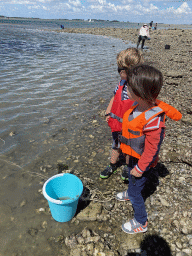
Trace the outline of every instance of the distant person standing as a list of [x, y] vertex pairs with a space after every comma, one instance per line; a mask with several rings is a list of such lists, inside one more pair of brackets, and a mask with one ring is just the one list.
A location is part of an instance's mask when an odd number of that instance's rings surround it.
[[157, 28], [157, 23], [155, 23], [154, 30], [158, 29]]
[[152, 20], [150, 23], [150, 28], [152, 28], [153, 22]]
[[139, 47], [140, 41], [142, 41], [141, 48], [142, 50], [144, 47], [145, 40], [150, 40], [149, 31], [149, 26], [148, 28], [147, 24], [144, 24], [140, 29], [139, 34], [137, 45], [137, 49]]

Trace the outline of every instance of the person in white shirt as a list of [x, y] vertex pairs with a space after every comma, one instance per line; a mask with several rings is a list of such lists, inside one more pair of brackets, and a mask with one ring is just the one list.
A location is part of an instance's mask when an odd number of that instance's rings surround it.
[[145, 24], [140, 28], [139, 35], [137, 44], [137, 48], [138, 48], [141, 40], [142, 40], [141, 49], [145, 48], [144, 47], [145, 40], [150, 40], [149, 31], [149, 26], [148, 28], [147, 24]]

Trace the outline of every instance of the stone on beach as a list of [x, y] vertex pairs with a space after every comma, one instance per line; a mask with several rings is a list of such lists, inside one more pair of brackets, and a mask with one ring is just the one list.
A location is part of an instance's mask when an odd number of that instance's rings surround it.
[[88, 206], [77, 215], [76, 218], [81, 221], [96, 221], [97, 219], [97, 215], [101, 213], [102, 206], [100, 205], [102, 204], [91, 202]]

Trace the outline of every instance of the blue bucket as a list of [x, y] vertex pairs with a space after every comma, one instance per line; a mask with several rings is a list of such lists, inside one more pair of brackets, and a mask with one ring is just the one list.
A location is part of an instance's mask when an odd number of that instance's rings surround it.
[[48, 203], [50, 208], [51, 214], [54, 219], [59, 222], [67, 222], [71, 220], [74, 216], [76, 212], [77, 207], [79, 198], [81, 195], [83, 191], [83, 185], [80, 179], [76, 176], [72, 174], [65, 174], [61, 173], [63, 174], [58, 174], [48, 179], [45, 183], [43, 187], [43, 193], [44, 197], [48, 200]]

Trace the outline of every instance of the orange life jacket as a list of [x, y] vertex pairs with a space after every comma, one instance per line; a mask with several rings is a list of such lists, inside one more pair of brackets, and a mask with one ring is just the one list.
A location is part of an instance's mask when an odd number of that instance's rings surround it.
[[122, 101], [123, 95], [123, 88], [126, 82], [125, 80], [121, 80], [119, 84], [119, 87], [114, 97], [113, 105], [112, 106], [109, 121], [108, 119], [108, 124], [111, 129], [112, 132], [119, 131], [123, 130], [122, 129], [122, 122], [124, 113], [130, 108], [134, 101], [129, 100], [131, 99], [123, 100]]
[[[130, 115], [133, 111], [133, 110], [139, 105], [135, 102], [132, 106], [128, 111], [127, 110], [123, 117], [122, 132], [122, 136], [120, 136], [121, 145], [120, 147], [123, 153], [125, 153], [129, 155], [137, 158], [140, 159], [144, 149], [145, 135], [143, 134], [143, 130], [144, 126], [154, 118], [162, 113], [164, 113], [170, 118], [176, 121], [180, 120], [182, 116], [182, 114], [177, 110], [175, 108], [164, 102], [159, 100], [156, 100], [156, 106], [153, 107], [143, 112], [138, 116], [135, 118], [131, 120]], [[165, 116], [163, 121], [164, 123], [165, 121]]]

